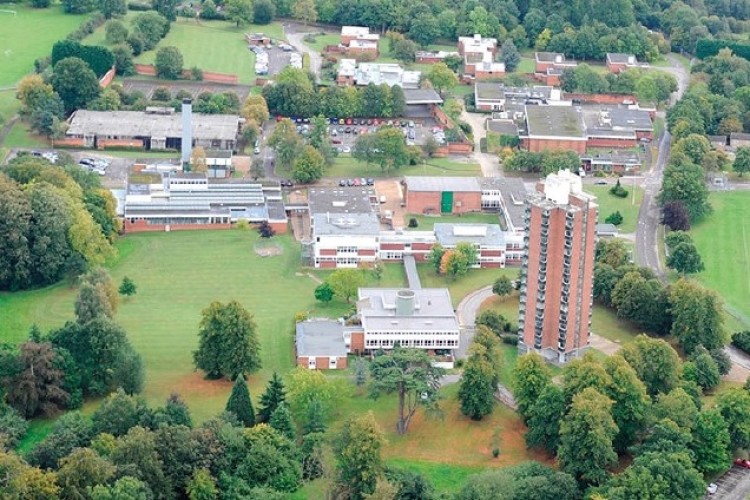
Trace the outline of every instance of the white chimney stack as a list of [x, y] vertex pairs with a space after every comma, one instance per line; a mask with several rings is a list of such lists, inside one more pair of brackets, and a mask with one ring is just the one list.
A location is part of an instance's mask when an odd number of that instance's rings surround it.
[[183, 168], [190, 163], [192, 148], [192, 103], [191, 99], [187, 98], [183, 99], [182, 108], [182, 127], [181, 150], [181, 157]]

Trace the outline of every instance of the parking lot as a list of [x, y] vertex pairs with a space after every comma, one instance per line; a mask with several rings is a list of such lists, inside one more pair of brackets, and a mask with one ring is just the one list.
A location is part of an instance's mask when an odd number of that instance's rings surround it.
[[424, 144], [428, 137], [435, 137], [439, 143], [442, 130], [433, 120], [419, 122], [407, 120], [356, 119], [332, 119], [328, 129], [331, 145], [341, 153], [350, 153], [358, 136], [362, 134], [376, 132], [379, 127], [391, 125], [401, 129], [404, 134], [407, 144], [420, 146]]
[[251, 48], [256, 54], [256, 66], [255, 64], [256, 73], [260, 76], [273, 76], [277, 74], [286, 67], [290, 65], [296, 67], [301, 68], [301, 55], [288, 45], [283, 44], [278, 46], [255, 47]]
[[704, 496], [706, 499], [721, 500], [746, 500], [750, 494], [750, 469], [745, 469], [738, 466], [734, 466], [721, 477], [713, 482], [718, 486], [716, 493]]

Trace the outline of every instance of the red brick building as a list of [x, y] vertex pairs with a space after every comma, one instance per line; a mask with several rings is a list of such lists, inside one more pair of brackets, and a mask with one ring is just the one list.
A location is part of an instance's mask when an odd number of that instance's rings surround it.
[[418, 214], [456, 214], [482, 211], [481, 192], [481, 187], [477, 178], [454, 177], [450, 178], [442, 177], [405, 177], [404, 199], [405, 199], [407, 212]]
[[537, 192], [531, 196], [526, 212], [526, 252], [522, 266], [519, 320], [519, 350], [523, 352], [536, 351], [551, 362], [564, 363], [582, 354], [589, 345], [591, 317], [596, 222], [598, 210], [596, 198], [583, 192], [580, 177], [568, 171], [547, 175], [546, 181], [537, 185]]
[[296, 362], [300, 368], [324, 370], [331, 369], [343, 370], [347, 368], [347, 356], [349, 352], [349, 345], [347, 341], [351, 338], [342, 322], [324, 319], [311, 319], [296, 324], [295, 346]]
[[636, 68], [641, 66], [638, 62], [635, 55], [623, 53], [606, 53], [606, 65], [609, 71], [616, 74], [630, 68]]

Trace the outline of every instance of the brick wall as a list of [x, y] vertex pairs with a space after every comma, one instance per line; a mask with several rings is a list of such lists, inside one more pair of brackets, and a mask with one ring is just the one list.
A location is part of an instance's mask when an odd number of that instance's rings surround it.
[[135, 139], [111, 139], [97, 138], [97, 149], [116, 148], [132, 148], [143, 149], [143, 141]]
[[532, 152], [539, 152], [549, 150], [570, 150], [582, 155], [586, 150], [586, 141], [582, 140], [581, 141], [560, 139], [539, 139], [533, 138], [526, 141], [525, 140], [527, 149]]
[[[143, 220], [139, 220], [132, 223], [126, 218], [124, 222], [123, 231], [127, 233], [138, 232], [148, 232], [165, 231], [167, 225], [163, 224], [149, 224]], [[217, 229], [230, 229], [232, 224], [217, 224], [170, 224], [170, 231], [186, 230]]]
[[364, 338], [364, 332], [352, 332], [350, 339], [350, 352], [355, 353], [360, 353], [364, 352], [365, 347]]
[[574, 93], [564, 92], [562, 96], [564, 100], [578, 100], [583, 103], [588, 104], [611, 104], [609, 105], [621, 104], [625, 101], [631, 101], [634, 103], [638, 103], [636, 96], [629, 94], [596, 94]]
[[288, 230], [288, 223], [286, 222], [270, 222], [269, 224], [276, 234], [286, 234]]
[[[408, 212], [418, 214], [431, 212], [437, 214], [441, 213], [441, 192], [409, 192], [407, 189], [406, 198], [406, 207]], [[477, 212], [481, 211], [481, 192], [454, 192], [453, 199], [453, 209], [452, 213], [458, 213]]]
[[[203, 81], [209, 83], [234, 84], [234, 85], [239, 84], [239, 78], [237, 75], [203, 71]], [[140, 75], [152, 76], [156, 76], [156, 69], [154, 65], [142, 64], [135, 64], [135, 72]], [[182, 73], [182, 77], [185, 79], [191, 79], [192, 75], [192, 71], [185, 69]]]
[[587, 142], [587, 146], [591, 148], [631, 148], [637, 146], [637, 141], [634, 139], [626, 139], [604, 138], [589, 138]]
[[58, 139], [54, 140], [54, 146], [57, 147], [63, 147], [61, 148], [69, 147], [73, 148], [84, 147], [84, 138], [64, 138], [62, 139]]
[[104, 88], [108, 87], [114, 78], [116, 73], [115, 67], [113, 66], [99, 81], [99, 83], [100, 87]]

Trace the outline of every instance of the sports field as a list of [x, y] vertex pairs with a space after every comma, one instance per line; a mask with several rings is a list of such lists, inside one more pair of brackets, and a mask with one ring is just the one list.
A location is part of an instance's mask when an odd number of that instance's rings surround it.
[[750, 219], [746, 216], [750, 210], [750, 191], [734, 191], [733, 192], [711, 193], [709, 200], [714, 209], [713, 213], [691, 230], [691, 234], [704, 262], [705, 270], [698, 275], [699, 279], [722, 296], [731, 314], [745, 323], [746, 327], [750, 327]]
[[242, 84], [253, 83], [256, 77], [254, 70], [255, 54], [248, 49], [243, 34], [250, 33], [263, 32], [275, 39], [284, 37], [279, 23], [264, 26], [250, 25], [237, 29], [233, 23], [222, 21], [209, 21], [179, 18], [177, 22], [173, 23], [169, 33], [157, 46], [155, 50], [147, 52], [137, 57], [135, 62], [153, 64], [157, 50], [164, 46], [175, 46], [180, 50], [183, 56], [185, 68], [199, 67], [203, 70], [238, 75]]
[[33, 9], [24, 5], [8, 4], [1, 4], [0, 9], [16, 11], [15, 15], [4, 12], [0, 13], [0, 87], [12, 86], [26, 74], [33, 71], [33, 63], [35, 59], [48, 55], [54, 43], [76, 29], [87, 16], [63, 14], [61, 6], [57, 5], [44, 9]]

